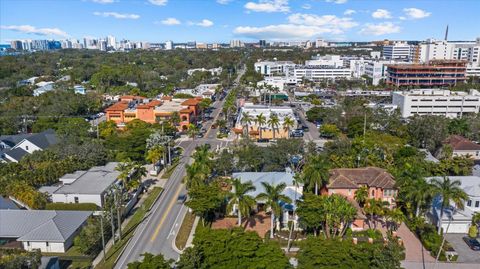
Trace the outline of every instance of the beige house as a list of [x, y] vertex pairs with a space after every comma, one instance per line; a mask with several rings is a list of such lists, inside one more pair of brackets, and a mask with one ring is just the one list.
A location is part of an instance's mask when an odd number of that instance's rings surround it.
[[445, 142], [445, 144], [450, 145], [452, 149], [452, 155], [455, 156], [468, 156], [474, 159], [475, 160], [480, 160], [480, 145], [473, 142], [461, 136], [457, 135], [451, 135]]

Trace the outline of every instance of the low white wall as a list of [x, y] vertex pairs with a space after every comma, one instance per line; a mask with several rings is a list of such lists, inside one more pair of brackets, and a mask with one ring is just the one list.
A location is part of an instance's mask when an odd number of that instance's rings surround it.
[[47, 247], [47, 242], [22, 242], [23, 246], [25, 250], [30, 251], [37, 249], [40, 249], [42, 253], [43, 252], [47, 252], [64, 253], [65, 251], [65, 247], [63, 243], [53, 242], [48, 242], [48, 246]]
[[75, 197], [78, 197], [78, 203], [94, 203], [101, 207], [102, 207], [102, 202], [101, 195], [93, 194], [95, 195], [83, 194], [54, 194], [56, 193], [52, 194], [52, 202], [67, 203], [75, 203]]

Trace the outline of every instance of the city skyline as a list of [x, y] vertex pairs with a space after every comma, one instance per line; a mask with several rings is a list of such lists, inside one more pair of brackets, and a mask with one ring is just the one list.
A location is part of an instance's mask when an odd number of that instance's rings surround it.
[[171, 40], [178, 42], [194, 41], [211, 43], [216, 42], [227, 43], [231, 40], [257, 41], [262, 38], [271, 41], [314, 40], [318, 36], [331, 41], [366, 41], [386, 39], [403, 40], [423, 40], [430, 37], [442, 40], [447, 23], [450, 29], [449, 40], [473, 40], [480, 35], [480, 31], [474, 27], [480, 22], [475, 13], [480, 7], [480, 3], [473, 1], [456, 1], [454, 6], [448, 1], [395, 1], [311, 0], [298, 1], [278, 0], [254, 0], [250, 1], [228, 0], [190, 1], [160, 0], [144, 0], [138, 1], [116, 0], [48, 1], [22, 1], [0, 0], [0, 43], [5, 43], [17, 39], [81, 39], [85, 37], [105, 37], [113, 34], [118, 40], [127, 39], [135, 41], [160, 42]]

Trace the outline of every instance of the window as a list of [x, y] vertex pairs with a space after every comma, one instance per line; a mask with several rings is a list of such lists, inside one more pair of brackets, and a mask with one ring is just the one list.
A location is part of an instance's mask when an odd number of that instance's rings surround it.
[[348, 189], [348, 195], [351, 195], [351, 189]]
[[49, 247], [49, 242], [46, 242], [46, 247]]
[[476, 208], [480, 207], [480, 201], [475, 201], [475, 206]]
[[29, 149], [28, 144], [26, 147], [26, 151], [30, 150]]
[[30, 247], [30, 243], [31, 242], [27, 241], [27, 246]]
[[472, 200], [468, 200], [467, 205], [467, 206], [471, 207], [469, 206], [472, 206]]
[[375, 195], [375, 190], [372, 190], [371, 195], [373, 198]]
[[74, 201], [75, 203], [79, 203], [79, 198], [78, 197], [74, 197]]

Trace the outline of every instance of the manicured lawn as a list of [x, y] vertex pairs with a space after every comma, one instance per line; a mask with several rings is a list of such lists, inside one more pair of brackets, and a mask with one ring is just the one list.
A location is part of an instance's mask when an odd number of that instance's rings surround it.
[[163, 189], [159, 187], [154, 187], [150, 192], [144, 202], [143, 206], [139, 207], [130, 220], [126, 226], [123, 231], [123, 237], [121, 241], [116, 243], [106, 254], [106, 262], [101, 261], [96, 268], [106, 269], [110, 269], [114, 267], [114, 263], [129, 240], [133, 235], [136, 228], [143, 220], [150, 207], [161, 193]]
[[185, 247], [195, 219], [195, 215], [193, 213], [187, 212], [180, 228], [175, 240], [176, 245], [179, 250], [183, 250]]

